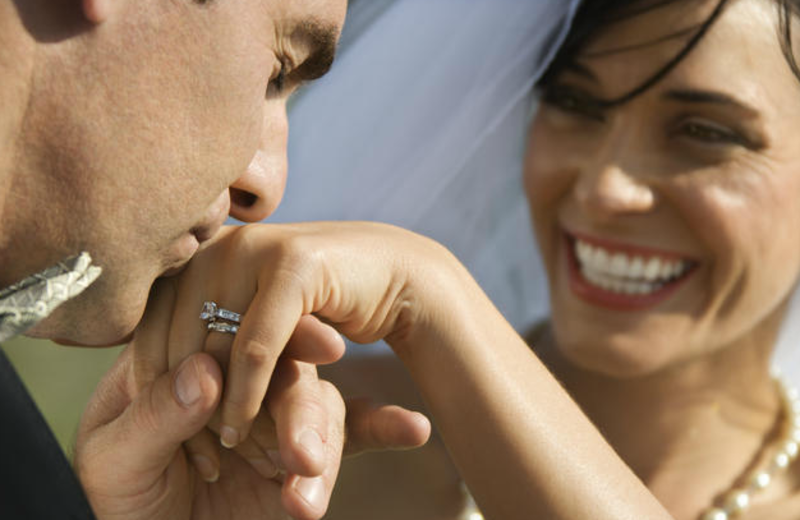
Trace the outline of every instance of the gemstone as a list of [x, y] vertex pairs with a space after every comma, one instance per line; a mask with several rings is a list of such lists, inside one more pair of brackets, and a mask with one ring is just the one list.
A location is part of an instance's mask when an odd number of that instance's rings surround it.
[[204, 302], [200, 316], [200, 320], [209, 321], [215, 319], [218, 310], [217, 305], [213, 302]]

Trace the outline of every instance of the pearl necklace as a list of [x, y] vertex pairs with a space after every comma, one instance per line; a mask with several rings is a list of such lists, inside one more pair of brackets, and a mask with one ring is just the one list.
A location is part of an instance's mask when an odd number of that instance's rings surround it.
[[784, 422], [779, 438], [766, 448], [775, 453], [766, 466], [753, 472], [742, 487], [735, 487], [724, 494], [719, 502], [704, 512], [701, 516], [701, 520], [728, 520], [739, 516], [750, 507], [752, 496], [763, 491], [773, 480], [775, 476], [785, 471], [798, 455], [798, 447], [800, 443], [800, 399], [797, 389], [789, 385], [780, 375], [772, 375], [779, 392]]
[[[729, 520], [737, 517], [750, 507], [752, 496], [763, 491], [773, 481], [775, 476], [787, 469], [798, 456], [800, 444], [800, 395], [796, 389], [785, 381], [781, 376], [776, 374], [773, 378], [779, 391], [784, 423], [780, 436], [768, 449], [775, 450], [775, 454], [766, 466], [754, 472], [742, 487], [735, 487], [724, 494], [719, 502], [702, 513], [700, 520]], [[485, 520], [467, 487], [462, 482], [462, 488], [466, 504], [458, 520]]]

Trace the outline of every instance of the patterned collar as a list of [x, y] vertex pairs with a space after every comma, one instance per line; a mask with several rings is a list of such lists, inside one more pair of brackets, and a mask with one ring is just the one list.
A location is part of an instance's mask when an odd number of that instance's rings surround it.
[[48, 316], [62, 303], [78, 295], [99, 277], [103, 269], [93, 265], [89, 253], [84, 252], [76, 256], [71, 257], [37, 274], [31, 276], [7, 288], [0, 290], [0, 342], [26, 331]]

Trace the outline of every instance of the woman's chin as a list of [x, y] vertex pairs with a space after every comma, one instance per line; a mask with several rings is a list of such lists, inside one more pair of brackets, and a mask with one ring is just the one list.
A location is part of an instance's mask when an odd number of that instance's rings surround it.
[[559, 327], [556, 322], [554, 329], [558, 351], [561, 357], [571, 365], [581, 370], [619, 379], [632, 379], [650, 376], [678, 363], [680, 355], [662, 341], [651, 338], [645, 338], [635, 334], [594, 332], [586, 330], [583, 334], [576, 334], [575, 327]]

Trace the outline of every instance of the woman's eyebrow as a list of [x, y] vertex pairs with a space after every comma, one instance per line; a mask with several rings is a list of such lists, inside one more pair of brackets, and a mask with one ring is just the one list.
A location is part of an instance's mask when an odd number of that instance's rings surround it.
[[300, 47], [308, 49], [307, 57], [297, 69], [291, 74], [298, 81], [305, 82], [317, 79], [325, 75], [330, 69], [335, 59], [339, 31], [335, 26], [329, 25], [316, 20], [307, 20], [298, 23], [292, 32], [291, 39], [296, 41]]
[[564, 69], [566, 71], [572, 72], [585, 78], [596, 83], [598, 82], [597, 76], [586, 66], [574, 60], [570, 60], [565, 64]]
[[684, 103], [720, 105], [735, 108], [746, 113], [752, 117], [758, 117], [760, 113], [758, 110], [744, 102], [737, 99], [730, 95], [721, 92], [715, 91], [688, 89], [675, 89], [667, 91], [664, 95], [664, 98], [672, 101], [676, 101]]

